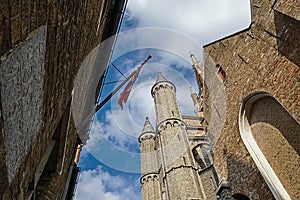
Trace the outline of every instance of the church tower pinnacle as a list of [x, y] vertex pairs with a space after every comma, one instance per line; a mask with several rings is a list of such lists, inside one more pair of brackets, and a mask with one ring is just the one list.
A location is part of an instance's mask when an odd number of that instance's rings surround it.
[[156, 108], [156, 118], [157, 118], [156, 122], [157, 125], [163, 121], [170, 118], [181, 118], [181, 116], [178, 105], [176, 99], [176, 88], [174, 84], [170, 82], [159, 72], [158, 75], [157, 79], [151, 90], [152, 98], [153, 96]]
[[141, 177], [140, 181], [142, 185], [142, 192], [143, 200], [161, 200], [161, 192], [158, 171], [157, 160], [155, 148], [155, 138], [156, 134], [148, 118], [146, 116], [146, 120], [141, 134], [139, 138], [140, 145], [141, 167]]
[[174, 84], [169, 81], [159, 72], [157, 80], [151, 90], [151, 94], [154, 99], [157, 119], [156, 120], [157, 133], [156, 142], [156, 149], [158, 158], [158, 166], [161, 166], [160, 175], [163, 180], [162, 183], [162, 191], [165, 199], [196, 199], [203, 196], [200, 186], [197, 171], [194, 167], [195, 164], [190, 150], [186, 131], [188, 126], [183, 122], [176, 96], [176, 88]]
[[204, 117], [203, 110], [203, 103], [204, 101], [202, 91], [203, 93], [204, 87], [204, 68], [201, 62], [196, 58], [194, 54], [192, 54], [190, 55], [192, 62], [192, 66], [194, 70], [198, 87], [199, 93], [197, 94], [193, 91], [191, 89], [191, 94], [195, 108], [194, 109], [196, 116], [200, 117]]
[[197, 82], [199, 89], [198, 87], [200, 94], [203, 90], [204, 78], [204, 68], [201, 62], [196, 58], [194, 54], [192, 54], [190, 55], [192, 62], [192, 66], [195, 72]]
[[202, 95], [201, 97], [198, 96], [191, 86], [190, 85], [190, 90], [192, 101], [193, 99], [194, 107], [194, 111], [196, 115], [196, 116], [200, 117], [204, 117], [203, 112], [203, 99]]

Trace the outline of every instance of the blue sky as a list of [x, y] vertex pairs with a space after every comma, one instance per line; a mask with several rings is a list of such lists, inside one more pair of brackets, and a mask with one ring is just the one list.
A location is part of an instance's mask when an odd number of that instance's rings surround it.
[[[154, 56], [143, 68], [132, 90], [125, 107], [122, 111], [117, 103], [118, 93], [96, 114], [90, 134], [90, 139], [84, 148], [80, 160], [81, 173], [75, 198], [79, 200], [83, 199], [132, 200], [141, 199], [139, 151], [138, 137], [142, 129], [146, 116], [150, 117], [153, 126], [155, 126], [155, 113], [153, 100], [150, 94], [150, 90], [155, 81], [158, 72], [162, 72], [166, 78], [175, 84], [177, 89], [177, 96], [182, 114], [193, 114], [193, 107], [189, 92], [189, 87], [197, 88], [189, 56], [191, 50], [201, 61], [201, 47], [208, 43], [245, 28], [249, 26], [250, 21], [249, 2], [237, 0], [189, 0], [185, 1], [163, 0], [129, 0], [120, 33], [112, 59], [112, 63], [116, 66], [127, 76], [149, 55]], [[124, 79], [111, 65], [105, 82], [109, 82]], [[105, 85], [101, 98], [102, 99], [120, 83]]]

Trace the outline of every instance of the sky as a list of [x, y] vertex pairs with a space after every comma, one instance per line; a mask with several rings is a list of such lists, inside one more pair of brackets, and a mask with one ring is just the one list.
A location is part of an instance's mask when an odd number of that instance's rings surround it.
[[122, 111], [117, 102], [119, 94], [114, 95], [110, 101], [95, 115], [93, 124], [90, 133], [90, 137], [82, 152], [79, 164], [81, 171], [75, 199], [83, 200], [136, 200], [141, 199], [139, 146], [138, 139], [147, 115], [155, 128], [155, 113], [154, 104], [150, 91], [156, 79], [158, 72], [162, 72], [167, 79], [175, 84], [177, 97], [182, 114], [193, 115], [193, 106], [189, 90], [190, 85], [197, 92], [197, 85], [191, 65], [190, 53], [194, 54], [202, 61], [202, 46], [246, 28], [250, 26], [250, 15], [249, 0], [188, 0], [184, 1], [174, 0], [128, 0], [127, 6], [117, 39], [106, 80], [100, 99], [104, 99], [120, 82], [113, 84], [108, 83], [114, 81], [121, 81], [125, 79], [113, 66], [114, 64], [127, 77], [149, 54], [154, 57], [144, 65], [133, 87], [128, 100]]

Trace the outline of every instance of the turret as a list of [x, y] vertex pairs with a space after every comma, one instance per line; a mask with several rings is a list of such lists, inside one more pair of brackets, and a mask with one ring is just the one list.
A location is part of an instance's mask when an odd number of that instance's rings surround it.
[[156, 153], [155, 146], [155, 138], [156, 134], [147, 116], [146, 119], [141, 135], [139, 137], [140, 146], [141, 168], [141, 176], [142, 174], [140, 181], [142, 185], [142, 192], [143, 200], [160, 200], [161, 198], [161, 193], [157, 163]]
[[203, 114], [203, 99], [202, 95], [201, 97], [198, 97], [198, 96], [195, 91], [194, 91], [192, 87], [190, 87], [191, 96], [194, 104], [194, 111], [196, 115], [196, 116], [201, 117], [205, 116]]
[[158, 171], [157, 166], [156, 154], [155, 149], [155, 132], [147, 116], [146, 119], [141, 135], [139, 137], [140, 146], [141, 160], [141, 164], [142, 168], [141, 172], [142, 176], [146, 174], [156, 172]]
[[190, 55], [192, 62], [192, 66], [195, 72], [197, 82], [199, 89], [198, 87], [199, 91], [199, 94], [201, 94], [203, 90], [204, 78], [204, 68], [201, 62], [196, 58], [194, 54], [192, 54]]
[[181, 119], [181, 116], [179, 108], [177, 103], [176, 96], [176, 88], [174, 84], [170, 82], [159, 72], [158, 75], [157, 79], [154, 85], [151, 90], [152, 97], [154, 98], [156, 110], [156, 119], [157, 125], [163, 121], [170, 118], [176, 118]]
[[154, 99], [157, 119], [156, 121], [157, 129], [157, 146], [156, 151], [161, 161], [158, 163], [161, 168], [161, 175], [164, 179], [162, 188], [168, 196], [167, 199], [190, 199], [202, 197], [197, 171], [194, 166], [194, 163], [189, 146], [186, 129], [187, 130], [186, 124], [183, 122], [176, 97], [176, 87], [160, 73], [159, 74], [156, 82], [152, 88], [151, 93]]

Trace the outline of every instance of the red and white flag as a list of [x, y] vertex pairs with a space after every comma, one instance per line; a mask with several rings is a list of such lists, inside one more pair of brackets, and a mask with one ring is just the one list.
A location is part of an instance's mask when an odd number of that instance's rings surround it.
[[136, 69], [135, 70], [131, 75], [132, 76], [129, 83], [127, 85], [124, 89], [122, 93], [120, 95], [118, 101], [119, 106], [120, 104], [122, 111], [123, 109], [123, 103], [126, 103], [130, 94], [132, 88], [134, 83], [136, 80], [140, 71], [145, 63], [150, 59], [153, 57], [150, 55], [149, 55], [146, 60], [142, 61], [144, 62], [140, 64], [140, 66]]
[[131, 79], [130, 80], [130, 81], [121, 93], [118, 100], [118, 104], [120, 105], [122, 110], [123, 110], [123, 103], [125, 104], [127, 101], [129, 96], [134, 83], [135, 82], [142, 67], [142, 66], [138, 67], [133, 73], [134, 73]]

